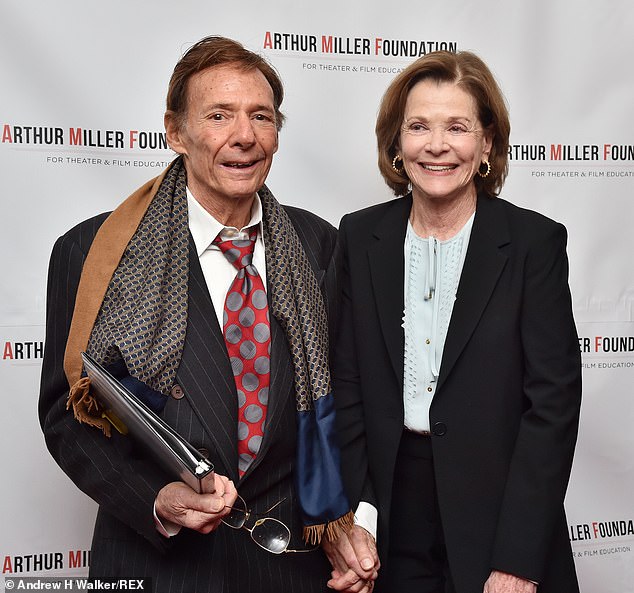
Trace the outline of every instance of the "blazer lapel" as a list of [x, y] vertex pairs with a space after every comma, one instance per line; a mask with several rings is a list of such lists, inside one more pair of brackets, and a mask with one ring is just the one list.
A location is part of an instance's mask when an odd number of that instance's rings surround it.
[[500, 210], [496, 207], [495, 198], [479, 197], [468, 248], [445, 343], [438, 385], [440, 389], [475, 329], [496, 285], [508, 258], [500, 248], [510, 242], [510, 237], [507, 222]]
[[368, 249], [369, 266], [371, 271], [372, 285], [380, 323], [387, 349], [400, 386], [402, 387], [403, 381], [404, 332], [403, 327], [404, 293], [404, 245], [408, 219], [412, 203], [411, 195], [392, 202], [392, 206], [374, 231], [375, 242]]
[[238, 459], [237, 454], [237, 396], [235, 384], [224, 340], [195, 249], [193, 242], [190, 237], [188, 323], [185, 347], [177, 378], [184, 391], [193, 410], [215, 446], [216, 451], [230, 478], [237, 482]]

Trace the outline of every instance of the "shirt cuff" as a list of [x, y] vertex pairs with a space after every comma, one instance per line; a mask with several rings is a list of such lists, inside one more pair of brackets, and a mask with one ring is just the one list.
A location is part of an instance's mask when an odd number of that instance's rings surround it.
[[358, 506], [354, 515], [354, 524], [363, 528], [371, 534], [376, 541], [378, 517], [378, 511], [373, 505], [365, 501], [361, 501]]
[[161, 520], [158, 516], [156, 510], [156, 503], [154, 503], [153, 510], [153, 514], [156, 528], [159, 533], [163, 536], [167, 538], [171, 538], [179, 533], [182, 527], [181, 525], [171, 522], [167, 520]]

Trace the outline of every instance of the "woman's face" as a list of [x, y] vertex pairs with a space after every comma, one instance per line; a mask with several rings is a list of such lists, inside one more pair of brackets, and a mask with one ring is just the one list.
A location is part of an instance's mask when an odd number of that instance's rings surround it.
[[451, 200], [474, 199], [476, 191], [473, 179], [482, 161], [488, 158], [492, 142], [491, 133], [483, 128], [478, 116], [475, 100], [456, 84], [429, 80], [422, 80], [412, 87], [407, 97], [400, 137], [399, 148], [405, 170], [411, 182], [414, 197], [418, 199], [435, 200]]

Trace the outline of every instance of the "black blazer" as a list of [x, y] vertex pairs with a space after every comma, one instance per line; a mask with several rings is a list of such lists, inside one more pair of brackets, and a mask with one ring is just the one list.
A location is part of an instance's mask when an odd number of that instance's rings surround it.
[[[321, 550], [311, 553], [274, 555], [260, 549], [245, 530], [234, 531], [224, 525], [208, 536], [184, 529], [175, 538], [165, 539], [155, 530], [152, 505], [159, 490], [172, 479], [128, 439], [115, 432], [109, 440], [96, 429], [79, 424], [65, 408], [68, 386], [62, 367], [65, 346], [83, 262], [94, 237], [106, 214], [79, 224], [56, 242], [49, 267], [46, 338], [39, 408], [40, 419], [50, 453], [75, 484], [99, 504], [92, 546], [90, 575], [129, 578], [150, 576], [154, 592], [178, 593], [229, 592], [244, 593], [292, 591], [311, 593], [325, 590], [331, 568]], [[192, 241], [190, 244], [189, 306], [185, 348], [177, 376], [184, 398], [170, 398], [163, 412], [164, 419], [196, 447], [206, 449], [218, 472], [232, 479], [251, 510], [262, 513], [283, 498], [285, 501], [271, 513], [292, 528], [291, 548], [303, 548], [300, 517], [293, 481], [296, 435], [296, 411], [293, 373], [286, 338], [278, 324], [272, 318], [271, 381], [266, 430], [258, 457], [240, 481], [237, 472], [237, 396], [225, 344]], [[320, 283], [333, 328], [337, 298], [337, 271], [336, 230], [328, 223], [306, 211], [288, 207], [289, 214]]]
[[[433, 452], [439, 502], [451, 570], [458, 593], [479, 593], [492, 568], [540, 582], [539, 593], [570, 593], [578, 591], [563, 505], [577, 433], [581, 390], [579, 349], [567, 279], [566, 228], [534, 212], [518, 208], [501, 199], [480, 197], [445, 344], [438, 384], [430, 412]], [[412, 200], [410, 195], [343, 217], [339, 234], [344, 254], [343, 294], [339, 337], [335, 354], [335, 387], [344, 476], [353, 505], [360, 499], [374, 503], [379, 512], [378, 545], [385, 566], [389, 529], [389, 518], [395, 462], [403, 426], [403, 373], [404, 241]]]

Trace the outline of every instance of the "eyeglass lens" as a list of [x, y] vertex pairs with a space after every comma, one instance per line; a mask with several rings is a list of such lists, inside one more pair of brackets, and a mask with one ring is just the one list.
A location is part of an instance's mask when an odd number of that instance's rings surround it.
[[221, 522], [234, 529], [239, 529], [243, 527], [249, 515], [246, 505], [246, 502], [238, 495], [233, 505], [229, 514], [222, 518]]
[[282, 554], [287, 548], [290, 541], [290, 532], [286, 525], [285, 525], [278, 520], [273, 518], [265, 518], [257, 521], [252, 529], [249, 530], [252, 538], [256, 544], [268, 551], [275, 554]]
[[[252, 538], [255, 543], [267, 551], [276, 554], [280, 554], [286, 552], [305, 552], [314, 551], [314, 549], [302, 550], [289, 550], [288, 547], [290, 543], [291, 536], [289, 528], [285, 524], [279, 520], [271, 517], [265, 517], [257, 519], [252, 529], [245, 525], [252, 513], [247, 509], [246, 502], [239, 495], [231, 508], [231, 512], [222, 519], [222, 522], [229, 527], [235, 529], [244, 529], [250, 533]], [[266, 512], [269, 512], [283, 501], [279, 501]]]

